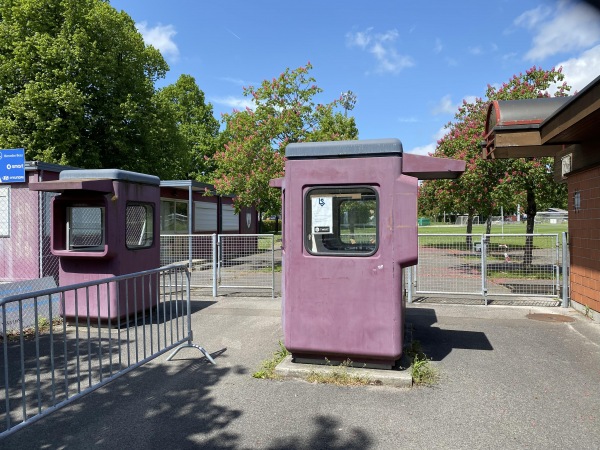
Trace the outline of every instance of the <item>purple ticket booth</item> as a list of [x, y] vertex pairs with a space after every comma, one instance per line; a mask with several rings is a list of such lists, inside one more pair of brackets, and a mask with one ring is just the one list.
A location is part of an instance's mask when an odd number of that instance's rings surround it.
[[[58, 180], [30, 184], [31, 190], [60, 192], [52, 201], [51, 253], [59, 257], [59, 285], [64, 286], [138, 272], [160, 267], [159, 218], [160, 190], [158, 177], [139, 173], [113, 169], [93, 170], [66, 170], [61, 172]], [[157, 286], [156, 280], [142, 284], [140, 280], [110, 284], [78, 293], [77, 298], [72, 290], [67, 292], [61, 313], [65, 318], [87, 317], [88, 311], [91, 319], [103, 320], [126, 316], [147, 309], [156, 304], [158, 297], [157, 289], [148, 289], [147, 285]]]
[[457, 178], [464, 171], [465, 163], [461, 161], [408, 154], [403, 154], [401, 141], [395, 139], [329, 142], [289, 144], [286, 149], [285, 177], [271, 181], [271, 186], [282, 189], [283, 229], [282, 244], [283, 266], [282, 274], [284, 343], [296, 362], [342, 361], [347, 359], [377, 367], [392, 367], [401, 356], [403, 348], [405, 302], [403, 298], [402, 269], [417, 263], [418, 253], [417, 224], [417, 197], [418, 179]]

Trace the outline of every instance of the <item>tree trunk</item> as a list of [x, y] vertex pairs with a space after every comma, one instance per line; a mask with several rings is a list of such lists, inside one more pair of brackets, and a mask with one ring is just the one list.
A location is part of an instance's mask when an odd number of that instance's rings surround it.
[[472, 239], [473, 219], [473, 215], [474, 214], [470, 213], [468, 214], [467, 227], [466, 231], [467, 235], [466, 240], [467, 248], [472, 249]]
[[533, 259], [533, 236], [529, 236], [529, 234], [533, 234], [534, 232], [535, 217], [537, 213], [537, 206], [535, 196], [535, 191], [530, 185], [527, 189], [527, 202], [526, 211], [527, 215], [526, 230], [527, 236], [525, 241], [524, 258], [524, 265], [531, 266]]
[[492, 218], [491, 214], [487, 216], [486, 221], [486, 234], [491, 234]]

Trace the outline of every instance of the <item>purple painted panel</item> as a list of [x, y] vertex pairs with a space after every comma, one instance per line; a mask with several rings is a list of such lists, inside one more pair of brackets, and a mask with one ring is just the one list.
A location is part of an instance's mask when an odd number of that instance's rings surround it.
[[[122, 180], [112, 180], [112, 192], [69, 190], [74, 181], [70, 180], [63, 184], [66, 188], [62, 194], [54, 198], [52, 204], [52, 253], [60, 257], [60, 285], [64, 286], [142, 271], [159, 267], [160, 263], [159, 213], [160, 203], [160, 190], [158, 185], [141, 184]], [[147, 284], [156, 285], [155, 280], [146, 279], [143, 290], [141, 284], [135, 288], [133, 282], [121, 283], [118, 288], [112, 282], [109, 289], [101, 286], [99, 298], [96, 289], [78, 292], [77, 297], [74, 292], [68, 292], [65, 298], [64, 315], [71, 318], [76, 316], [85, 317], [89, 310], [92, 319], [97, 318], [101, 320], [122, 316], [146, 309], [157, 302], [157, 290], [153, 289], [151, 295]], [[98, 250], [74, 251], [67, 248], [67, 210], [74, 205], [104, 207], [104, 246]], [[127, 205], [153, 204], [153, 216], [152, 243], [149, 247], [132, 249], [127, 247], [126, 236]], [[60, 181], [47, 184], [50, 189], [60, 188]], [[39, 183], [38, 188], [43, 191], [43, 183]]]
[[[290, 144], [284, 179], [271, 180], [271, 186], [281, 188], [284, 215], [282, 245], [283, 263], [282, 278], [283, 300], [282, 318], [285, 344], [295, 357], [341, 359], [391, 365], [402, 355], [405, 302], [402, 295], [402, 268], [418, 263], [417, 198], [418, 178], [456, 178], [464, 169], [464, 162], [409, 155], [403, 160], [401, 143], [397, 140], [375, 140], [300, 144]], [[377, 232], [373, 231], [373, 219], [369, 215], [369, 236], [361, 242], [349, 240], [352, 205], [343, 211], [342, 202], [363, 201], [363, 191], [377, 193]], [[342, 231], [342, 219], [349, 231]], [[372, 202], [366, 205], [370, 215]]]
[[[285, 241], [283, 277], [284, 302], [283, 315], [285, 346], [296, 356], [310, 355], [350, 358], [354, 361], [393, 362], [401, 356], [403, 341], [403, 327], [401, 287], [402, 279], [401, 268], [415, 262], [417, 257], [416, 220], [417, 179], [401, 175], [401, 157], [388, 157], [300, 160], [288, 160], [286, 164], [284, 225]], [[379, 200], [379, 248], [373, 256], [324, 256], [312, 255], [305, 249], [303, 212], [306, 193], [311, 186], [367, 185], [377, 192]]]

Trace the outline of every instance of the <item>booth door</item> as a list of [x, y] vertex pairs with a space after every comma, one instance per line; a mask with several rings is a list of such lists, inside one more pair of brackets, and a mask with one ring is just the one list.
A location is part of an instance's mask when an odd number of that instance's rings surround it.
[[356, 186], [320, 186], [304, 189], [304, 233], [302, 257], [296, 262], [293, 273], [288, 273], [285, 307], [285, 331], [286, 345], [293, 351], [310, 354], [346, 354], [376, 358], [391, 358], [399, 353], [397, 335], [400, 329], [400, 291], [394, 287], [394, 268], [389, 254], [392, 249], [381, 245], [379, 217], [380, 203], [379, 192], [377, 186], [360, 185]]

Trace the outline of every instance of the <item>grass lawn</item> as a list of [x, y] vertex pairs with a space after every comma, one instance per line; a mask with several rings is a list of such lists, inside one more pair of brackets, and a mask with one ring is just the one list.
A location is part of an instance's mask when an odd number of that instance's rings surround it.
[[[466, 225], [430, 225], [428, 226], [418, 226], [418, 234], [466, 234]], [[526, 224], [523, 222], [519, 223], [505, 223], [503, 228], [501, 224], [492, 224], [491, 230], [491, 234], [522, 234], [526, 234]], [[559, 234], [567, 231], [568, 223], [558, 224], [540, 223], [535, 225], [534, 230], [534, 234]], [[485, 224], [473, 225], [473, 234], [483, 234], [486, 230]]]

